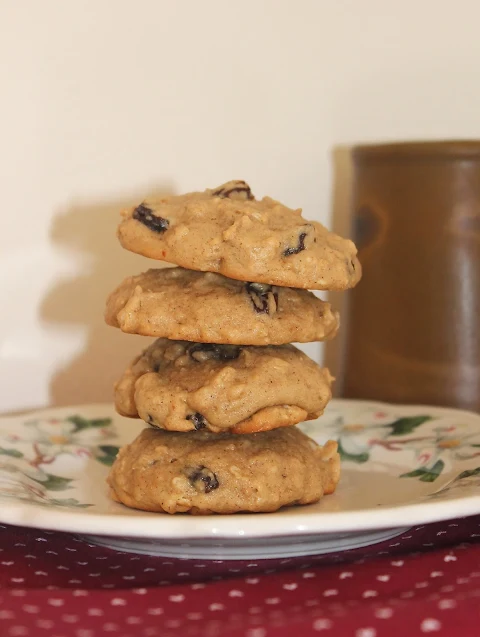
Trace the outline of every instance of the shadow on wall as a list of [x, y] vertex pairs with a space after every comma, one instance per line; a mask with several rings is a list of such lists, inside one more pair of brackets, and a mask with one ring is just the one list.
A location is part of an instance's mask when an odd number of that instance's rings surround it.
[[[162, 263], [139, 256], [122, 249], [116, 237], [116, 230], [122, 209], [139, 203], [145, 195], [145, 191], [141, 194], [121, 200], [88, 205], [74, 205], [54, 218], [51, 231], [51, 238], [55, 247], [68, 251], [74, 261], [80, 255], [82, 272], [74, 277], [61, 280], [48, 292], [40, 308], [41, 319], [49, 326], [67, 325], [83, 327], [86, 332], [83, 349], [77, 356], [55, 372], [50, 384], [50, 405], [61, 405], [111, 401], [113, 384], [120, 377], [128, 363], [146, 347], [153, 339], [126, 334], [105, 324], [103, 317], [106, 297], [126, 276], [139, 273], [151, 267], [162, 267]], [[153, 195], [172, 194], [172, 187], [154, 189]]]
[[[332, 152], [333, 174], [331, 230], [344, 237], [352, 238], [352, 193], [353, 181], [352, 148], [348, 146], [336, 146]], [[328, 299], [334, 308], [340, 312], [341, 328], [337, 337], [332, 341], [327, 342], [325, 348], [324, 364], [331, 372], [336, 379], [333, 390], [335, 396], [342, 396], [342, 382], [344, 365], [345, 343], [347, 316], [348, 292], [329, 292]]]

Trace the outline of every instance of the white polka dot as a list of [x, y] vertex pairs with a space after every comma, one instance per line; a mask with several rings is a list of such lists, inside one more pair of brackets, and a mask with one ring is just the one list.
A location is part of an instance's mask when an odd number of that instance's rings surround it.
[[259, 579], [257, 578], [246, 578], [246, 583], [251, 584], [257, 584], [259, 581]]
[[457, 577], [456, 583], [461, 585], [469, 583], [470, 579], [468, 578], [463, 577], [459, 577], [458, 579]]
[[302, 578], [307, 579], [311, 578], [315, 578], [316, 576], [316, 574], [312, 572], [305, 572], [302, 574]]
[[391, 565], [396, 567], [400, 567], [404, 565], [404, 561], [402, 560], [391, 561]]
[[323, 592], [323, 596], [326, 597], [334, 596], [338, 595], [338, 590], [336, 589], [328, 589]]
[[305, 600], [305, 606], [310, 607], [315, 606], [319, 604], [319, 601], [316, 599]]
[[229, 591], [228, 595], [233, 598], [234, 597], [243, 597], [244, 595], [245, 594], [241, 591], [236, 589], [233, 589]]
[[192, 613], [187, 613], [186, 617], [190, 620], [198, 620], [202, 619], [203, 615], [201, 613], [195, 612], [190, 612]]
[[344, 579], [353, 577], [353, 573], [351, 572], [343, 572], [339, 574], [339, 579], [343, 580]]
[[14, 563], [14, 561], [2, 561], [1, 564], [7, 566], [13, 565]]
[[113, 598], [110, 603], [111, 603], [112, 606], [125, 606], [127, 603], [125, 599], [121, 598]]
[[93, 630], [85, 629], [78, 629], [75, 634], [76, 636], [77, 637], [94, 637], [94, 633]]
[[419, 589], [428, 587], [429, 586], [428, 582], [419, 582], [415, 584], [415, 588]]
[[38, 620], [37, 620], [36, 624], [39, 628], [43, 628], [47, 630], [52, 629], [55, 623], [51, 620], [40, 619]]
[[191, 574], [188, 572], [180, 572], [179, 571], [178, 576], [188, 576]]
[[225, 606], [223, 604], [217, 603], [213, 603], [208, 606], [210, 611], [219, 611], [224, 610]]
[[149, 608], [147, 611], [148, 614], [154, 616], [158, 616], [163, 614], [164, 612], [165, 611], [161, 608]]
[[88, 576], [91, 577], [98, 577], [102, 574], [100, 573], [89, 573]]
[[374, 614], [376, 618], [381, 619], [388, 619], [392, 617], [393, 613], [393, 609], [386, 607], [384, 608], [379, 608], [375, 609]]
[[262, 608], [258, 607], [251, 607], [248, 611], [249, 614], [257, 614], [262, 612]]
[[23, 626], [12, 626], [8, 631], [8, 635], [9, 635], [13, 637], [19, 637], [21, 636], [28, 635], [28, 631], [27, 627]]
[[102, 609], [98, 608], [90, 608], [87, 610], [87, 614], [90, 616], [102, 616], [104, 615], [104, 611]]
[[118, 625], [114, 623], [110, 622], [103, 624], [103, 630], [106, 631], [110, 632], [117, 631], [118, 629]]
[[181, 594], [176, 594], [178, 595], [171, 595], [167, 598], [172, 602], [177, 603], [183, 602], [185, 599], [185, 595]]
[[451, 599], [443, 599], [438, 602], [438, 608], [442, 610], [452, 609], [456, 607], [457, 605], [455, 600]]
[[126, 575], [121, 577], [123, 578], [121, 579], [128, 580], [133, 580], [137, 577], [133, 575]]
[[280, 598], [276, 597], [272, 598], [267, 598], [265, 599], [265, 603], [269, 605], [275, 605], [279, 603], [280, 603]]
[[132, 592], [139, 595], [143, 595], [147, 593], [148, 592], [146, 588], [134, 588], [136, 589], [132, 589]]
[[13, 619], [15, 616], [13, 612], [8, 610], [0, 610], [0, 619]]
[[23, 597], [26, 596], [26, 590], [24, 589], [11, 589], [9, 592], [11, 596], [19, 597]]
[[444, 557], [444, 561], [446, 562], [450, 562], [457, 561], [457, 557], [449, 554]]
[[194, 583], [196, 584], [192, 584], [191, 587], [192, 590], [197, 590], [205, 588], [206, 585], [203, 583]]
[[291, 583], [287, 583], [283, 584], [282, 588], [285, 590], [291, 591], [296, 589], [298, 588], [298, 584], [293, 582]]
[[78, 622], [79, 618], [77, 615], [66, 614], [61, 616], [62, 621], [63, 621], [66, 623], [74, 623]]
[[430, 573], [430, 577], [433, 578], [439, 577], [443, 576], [443, 572], [439, 571], [433, 571]]
[[400, 593], [400, 598], [405, 599], [409, 599], [414, 597], [415, 595], [414, 591], [407, 591]]
[[324, 618], [319, 618], [314, 621], [312, 626], [314, 630], [318, 631], [329, 630], [332, 626], [333, 624], [331, 620]]
[[42, 576], [48, 576], [48, 573], [43, 571], [35, 571], [35, 575]]
[[136, 625], [142, 623], [142, 619], [139, 617], [133, 616], [127, 617], [126, 622], [126, 623], [132, 625]]
[[441, 622], [436, 619], [432, 618], [425, 618], [421, 623], [420, 627], [421, 631], [426, 633], [439, 631], [441, 627]]
[[73, 579], [72, 579], [67, 582], [70, 584], [80, 584], [82, 583], [81, 580]]
[[57, 565], [57, 570], [63, 570], [67, 571], [71, 569], [70, 568], [66, 566], [60, 565], [58, 567]]
[[11, 579], [10, 577], [10, 581], [14, 583], [23, 583], [25, 581], [24, 578], [12, 577]]
[[47, 600], [47, 602], [48, 604], [55, 607], [59, 607], [63, 606], [65, 602], [63, 599], [57, 598], [51, 598]]
[[38, 613], [40, 609], [39, 606], [26, 604], [22, 606], [22, 610], [30, 614]]
[[386, 574], [382, 575], [378, 575], [376, 578], [378, 581], [383, 582], [388, 582], [390, 579], [390, 575]]
[[[144, 569], [144, 572], [153, 572], [157, 569], [154, 568], [148, 567]], [[110, 568], [112, 569], [116, 568], [120, 568], [120, 566], [114, 566], [116, 567], [111, 566]]]
[[89, 592], [87, 590], [83, 589], [75, 589], [72, 594], [76, 597], [84, 596], [88, 596]]
[[167, 620], [165, 623], [166, 627], [169, 628], [178, 628], [181, 624], [182, 623], [181, 620], [178, 620], [175, 619], [171, 620]]
[[371, 627], [367, 627], [365, 628], [361, 628], [357, 629], [355, 633], [355, 637], [376, 637], [376, 633], [377, 634], [375, 629]]
[[248, 629], [246, 633], [246, 637], [265, 637], [266, 633], [265, 629], [261, 627], [255, 627], [257, 628], [252, 628]]
[[37, 541], [47, 542], [47, 539], [42, 537], [37, 537], [36, 540]]
[[362, 597], [365, 598], [369, 598], [378, 596], [378, 592], [374, 590], [367, 590], [362, 593]]
[[69, 547], [65, 547], [65, 550], [72, 552], [76, 552], [78, 550], [75, 548]]
[[455, 587], [451, 585], [446, 585], [442, 587], [441, 586], [440, 591], [443, 593], [449, 593], [454, 591]]

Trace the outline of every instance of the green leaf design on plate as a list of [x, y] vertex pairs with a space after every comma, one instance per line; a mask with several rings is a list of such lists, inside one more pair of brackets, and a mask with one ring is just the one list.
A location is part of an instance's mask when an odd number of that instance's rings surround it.
[[56, 475], [45, 473], [46, 479], [42, 480], [31, 478], [36, 482], [42, 486], [47, 490], [52, 491], [59, 491], [64, 490], [70, 488], [70, 484], [73, 480]]
[[474, 476], [480, 475], [480, 467], [470, 470], [466, 470], [459, 474], [455, 480], [455, 481]]
[[367, 462], [369, 459], [369, 452], [363, 452], [359, 454], [353, 454], [349, 453], [343, 448], [340, 439], [338, 442], [338, 452], [342, 460], [347, 461], [351, 461], [359, 464]]
[[385, 426], [393, 428], [389, 436], [400, 436], [409, 434], [415, 431], [416, 428], [420, 426], [426, 422], [431, 420], [433, 418], [430, 416], [415, 416], [411, 417], [405, 417], [398, 419], [392, 423]]
[[81, 416], [77, 415], [73, 415], [65, 419], [69, 422], [75, 425], [74, 433], [90, 428], [99, 428], [109, 426], [112, 422], [111, 418], [91, 419], [87, 419]]
[[417, 469], [407, 473], [401, 474], [400, 477], [418, 477], [421, 481], [426, 482], [434, 482], [440, 475], [444, 469], [445, 463], [440, 458], [431, 468], [423, 467]]
[[64, 507], [86, 508], [92, 506], [92, 504], [84, 504], [73, 498], [63, 499], [55, 499], [53, 498], [48, 500], [48, 504]]
[[20, 458], [24, 457], [24, 454], [18, 450], [14, 449], [10, 449], [0, 448], [0, 455], [4, 455], [9, 456], [15, 458]]
[[119, 446], [109, 445], [99, 445], [96, 449], [101, 452], [101, 455], [97, 455], [95, 456], [98, 461], [108, 466], [112, 465], [117, 455], [119, 450]]

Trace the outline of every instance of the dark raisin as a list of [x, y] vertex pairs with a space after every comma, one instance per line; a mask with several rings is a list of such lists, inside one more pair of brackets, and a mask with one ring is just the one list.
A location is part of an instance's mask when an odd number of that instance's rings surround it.
[[224, 198], [241, 199], [250, 200], [255, 199], [253, 195], [250, 188], [246, 182], [242, 180], [235, 180], [224, 184], [213, 191], [212, 195]]
[[[269, 295], [272, 294], [272, 286], [267, 284], [255, 283], [250, 283], [246, 283], [246, 290], [251, 300], [255, 313], [264, 313], [269, 314], [270, 312]], [[275, 311], [278, 305], [278, 294], [273, 292], [273, 297], [275, 304]]]
[[352, 260], [350, 261], [351, 267], [353, 270], [354, 272], [355, 270], [355, 262]]
[[133, 211], [133, 218], [141, 223], [151, 230], [158, 233], [163, 233], [168, 229], [169, 225], [169, 221], [161, 217], [157, 216], [153, 214], [153, 210], [149, 208], [143, 204], [141, 204]]
[[239, 346], [231, 345], [224, 345], [205, 343], [199, 343], [190, 347], [188, 351], [191, 358], [198, 362], [203, 362], [210, 359], [222, 361], [233, 360], [239, 357], [241, 349]]
[[188, 474], [188, 478], [191, 484], [199, 491], [203, 490], [204, 493], [208, 493], [218, 488], [219, 486], [219, 482], [215, 473], [203, 465], [197, 467], [192, 469]]
[[302, 232], [299, 236], [298, 241], [298, 243], [296, 247], [290, 247], [285, 249], [283, 253], [284, 256], [289, 256], [293, 254], [297, 254], [305, 249], [304, 241], [307, 235], [307, 233], [306, 232]]
[[197, 413], [187, 415], [186, 419], [192, 421], [192, 422], [196, 431], [204, 428], [206, 427], [206, 421], [203, 415], [198, 412], [195, 412]]

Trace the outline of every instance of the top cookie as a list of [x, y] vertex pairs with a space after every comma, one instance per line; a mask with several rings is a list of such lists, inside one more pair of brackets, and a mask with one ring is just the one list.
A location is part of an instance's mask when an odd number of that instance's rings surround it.
[[139, 206], [122, 212], [123, 220], [118, 227], [118, 238], [124, 248], [151, 258], [167, 261], [193, 270], [217, 272], [233, 279], [291, 287], [322, 290], [341, 290], [353, 287], [361, 279], [361, 269], [353, 242], [339, 237], [317, 222], [304, 220], [300, 209], [293, 210], [268, 197], [256, 201], [245, 181], [232, 181], [215, 189], [143, 201]]

